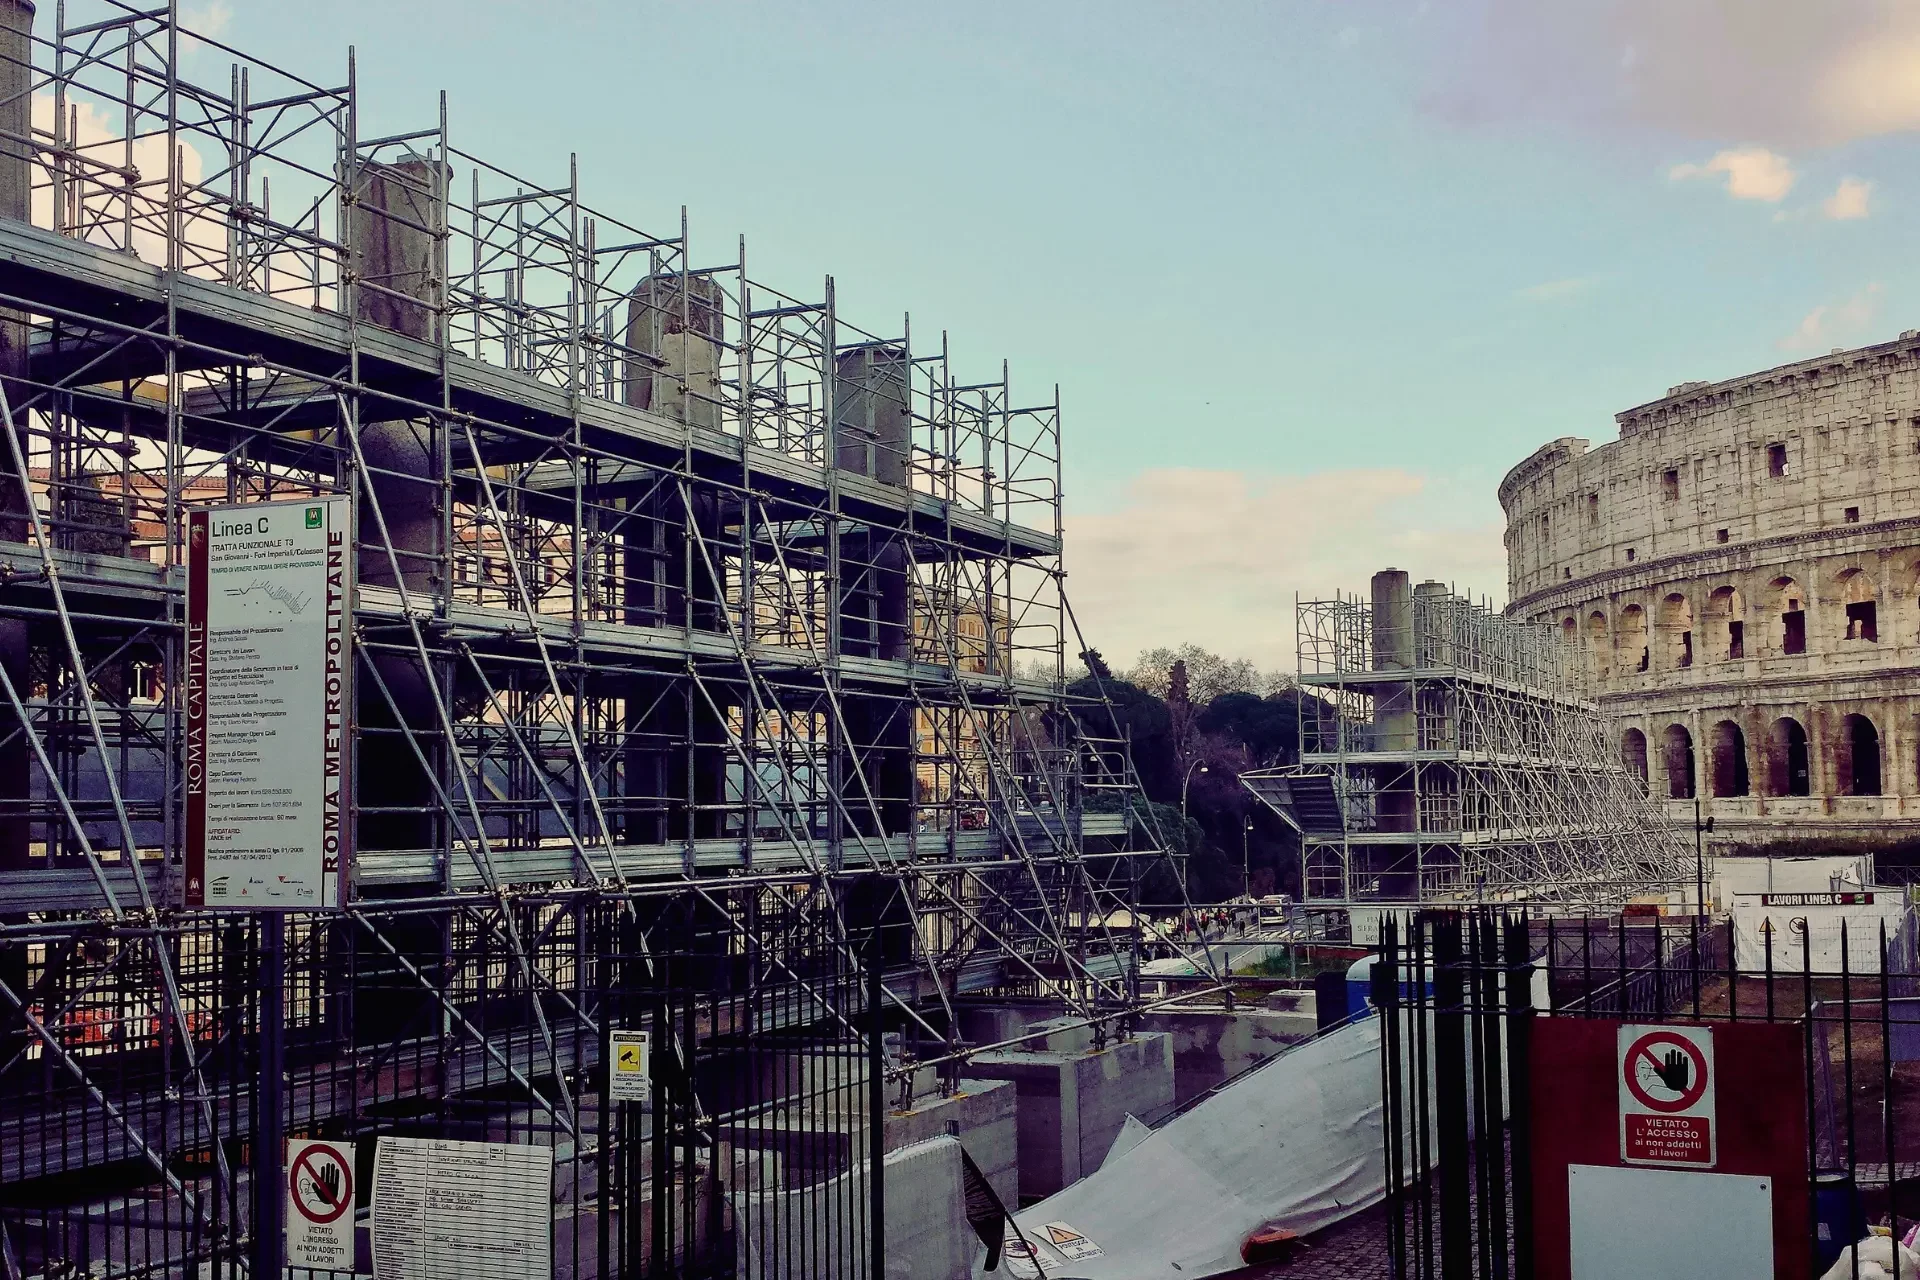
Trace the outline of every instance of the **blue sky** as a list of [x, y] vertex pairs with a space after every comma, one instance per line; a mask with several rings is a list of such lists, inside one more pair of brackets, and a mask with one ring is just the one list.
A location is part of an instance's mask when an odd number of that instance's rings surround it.
[[697, 258], [726, 258], [744, 231], [755, 276], [805, 292], [831, 271], [844, 309], [879, 326], [910, 309], [916, 334], [948, 329], [963, 370], [1012, 359], [1016, 386], [1041, 399], [1058, 380], [1066, 406], [1070, 585], [1093, 642], [1124, 663], [1142, 646], [1191, 640], [1272, 665], [1290, 664], [1292, 593], [1362, 588], [1369, 570], [1390, 563], [1499, 597], [1504, 585], [1494, 487], [1506, 468], [1557, 435], [1612, 438], [1612, 414], [1688, 379], [1725, 377], [1920, 324], [1910, 233], [1920, 92], [1920, 7], [1891, 0], [1474, 0], [1156, 4], [566, 4], [337, 0], [317, 26], [311, 4], [235, 3], [197, 11], [235, 45], [327, 80], [357, 45], [364, 135], [429, 124], [446, 87], [455, 142], [558, 185], [575, 150], [589, 202], [665, 227], [689, 205]]

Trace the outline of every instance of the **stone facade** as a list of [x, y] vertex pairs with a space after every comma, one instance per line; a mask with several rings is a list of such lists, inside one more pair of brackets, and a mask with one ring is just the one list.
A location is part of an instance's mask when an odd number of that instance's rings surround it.
[[1920, 330], [1896, 341], [1813, 359], [1725, 382], [1684, 384], [1662, 399], [1618, 414], [1619, 439], [1596, 448], [1572, 436], [1545, 445], [1507, 474], [1498, 492], [1507, 518], [1510, 614], [1558, 625], [1587, 668], [1597, 699], [1615, 718], [1621, 752], [1678, 820], [1692, 821], [1696, 792], [1721, 847], [1785, 838], [1920, 835]]

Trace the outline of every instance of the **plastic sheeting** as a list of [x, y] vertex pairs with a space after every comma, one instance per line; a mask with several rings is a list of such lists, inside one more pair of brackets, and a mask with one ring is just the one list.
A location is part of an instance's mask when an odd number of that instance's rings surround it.
[[1738, 967], [1743, 971], [1761, 971], [1770, 963], [1775, 973], [1796, 974], [1805, 969], [1817, 974], [1838, 974], [1844, 969], [1855, 974], [1876, 974], [1880, 971], [1883, 928], [1893, 973], [1914, 973], [1914, 922], [1902, 888], [1868, 886], [1873, 902], [1854, 905], [1805, 905], [1778, 901], [1787, 891], [1776, 892], [1773, 904], [1761, 893], [1736, 893], [1732, 911]]
[[[1256, 1228], [1276, 1218], [1301, 1234], [1322, 1228], [1384, 1198], [1384, 1177], [1379, 1018], [1368, 1018], [1288, 1051], [1129, 1147], [1138, 1130], [1126, 1131], [1100, 1170], [1015, 1216], [1025, 1237], [1038, 1243], [1039, 1259], [1048, 1276], [1111, 1280], [1204, 1276], [1242, 1266], [1240, 1243]], [[1099, 1248], [1102, 1256], [1071, 1260], [1045, 1247], [1042, 1226], [1065, 1221]]]

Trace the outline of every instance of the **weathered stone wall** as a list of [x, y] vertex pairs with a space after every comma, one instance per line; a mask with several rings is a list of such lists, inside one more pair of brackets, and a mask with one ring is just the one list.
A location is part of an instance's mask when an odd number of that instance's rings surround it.
[[1652, 793], [1691, 820], [1694, 789], [1716, 826], [1715, 844], [1825, 835], [1873, 836], [1920, 833], [1920, 359], [1920, 332], [1894, 342], [1836, 354], [1721, 383], [1684, 385], [1663, 400], [1618, 414], [1620, 439], [1596, 448], [1570, 437], [1546, 445], [1508, 474], [1499, 491], [1507, 515], [1510, 614], [1558, 624], [1579, 650], [1631, 763], [1644, 751]]

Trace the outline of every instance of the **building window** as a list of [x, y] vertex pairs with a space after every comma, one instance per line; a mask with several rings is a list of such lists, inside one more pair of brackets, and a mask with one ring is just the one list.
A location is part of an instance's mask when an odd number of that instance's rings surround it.
[[1787, 448], [1784, 443], [1768, 444], [1767, 450], [1769, 475], [1774, 478], [1783, 478], [1789, 474]]
[[1735, 620], [1728, 624], [1729, 648], [1728, 646], [1728, 660], [1736, 660], [1744, 657], [1744, 622]]
[[1665, 730], [1663, 745], [1663, 757], [1667, 781], [1669, 798], [1679, 800], [1695, 798], [1694, 770], [1694, 752], [1690, 734], [1684, 726], [1675, 723]]
[[1790, 716], [1775, 721], [1769, 732], [1768, 768], [1769, 772], [1769, 794], [1776, 796], [1808, 796], [1810, 792], [1810, 772], [1807, 734], [1801, 724]]
[[1587, 515], [1590, 526], [1598, 526], [1600, 522], [1600, 500], [1597, 492], [1588, 494], [1587, 501]]
[[1860, 640], [1870, 642], [1877, 642], [1876, 604], [1870, 600], [1865, 602], [1851, 603], [1846, 606], [1846, 613], [1848, 624], [1846, 636], [1847, 640]]
[[1845, 717], [1837, 761], [1839, 789], [1842, 794], [1861, 796], [1876, 796], [1881, 794], [1880, 740], [1874, 724], [1864, 716], [1855, 714]]
[[1634, 562], [1636, 558], [1636, 551], [1632, 548], [1628, 548], [1625, 553], [1625, 557], [1628, 562]]
[[1563, 579], [1570, 580], [1572, 575], [1570, 566], [1563, 569]]
[[1649, 773], [1648, 768], [1647, 741], [1644, 734], [1638, 729], [1629, 728], [1623, 733], [1621, 753], [1623, 765], [1639, 782], [1643, 790], [1647, 787]]
[[1712, 752], [1712, 795], [1721, 798], [1747, 797], [1750, 790], [1750, 778], [1743, 732], [1734, 721], [1726, 720], [1717, 723], [1713, 729]]
[[1858, 523], [1860, 519], [1860, 512], [1858, 507], [1847, 507], [1844, 512], [1844, 518], [1846, 523]]
[[1664, 500], [1673, 501], [1677, 500], [1679, 496], [1679, 473], [1677, 469], [1669, 469], [1664, 472], [1662, 479], [1662, 495]]
[[1805, 612], [1798, 608], [1791, 608], [1782, 614], [1783, 628], [1783, 652], [1789, 655], [1796, 655], [1806, 653], [1806, 643]]
[[1723, 528], [1716, 531], [1716, 542], [1723, 544], [1729, 542], [1729, 529]]

